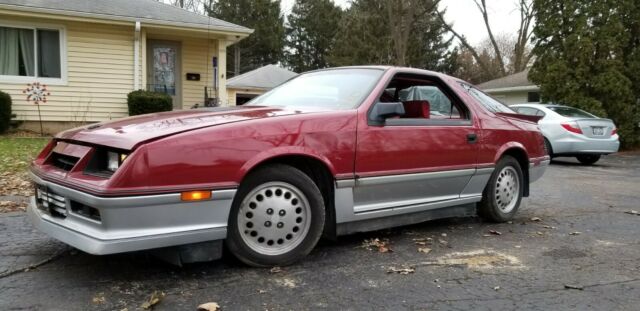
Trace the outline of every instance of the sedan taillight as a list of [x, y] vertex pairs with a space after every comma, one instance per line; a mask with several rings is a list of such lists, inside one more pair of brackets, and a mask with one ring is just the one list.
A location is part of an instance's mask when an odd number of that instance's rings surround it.
[[614, 126], [611, 133], [612, 136], [617, 134], [617, 128]]
[[566, 130], [573, 133], [579, 134], [583, 134], [582, 130], [579, 127], [577, 123], [578, 122], [569, 122], [567, 123], [562, 123], [561, 126]]

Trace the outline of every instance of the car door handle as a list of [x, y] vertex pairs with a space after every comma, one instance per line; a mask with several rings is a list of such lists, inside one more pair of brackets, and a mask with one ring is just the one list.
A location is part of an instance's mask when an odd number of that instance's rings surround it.
[[475, 144], [477, 141], [477, 134], [473, 133], [469, 133], [471, 134], [467, 134], [467, 142], [470, 144]]

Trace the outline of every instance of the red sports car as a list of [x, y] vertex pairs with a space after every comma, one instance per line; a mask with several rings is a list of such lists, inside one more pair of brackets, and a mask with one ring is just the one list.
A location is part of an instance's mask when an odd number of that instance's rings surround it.
[[529, 184], [541, 177], [550, 161], [535, 117], [520, 115], [464, 81], [435, 72], [406, 68], [368, 66], [327, 69], [302, 74], [243, 106], [186, 110], [137, 116], [74, 129], [58, 134], [32, 163], [31, 172], [37, 189], [27, 213], [35, 226], [55, 238], [91, 254], [107, 254], [149, 249], [178, 249], [179, 259], [186, 262], [220, 257], [223, 243], [237, 258], [252, 266], [288, 265], [308, 254], [322, 236], [331, 237], [454, 216], [478, 215], [491, 221], [504, 222], [514, 217], [522, 198], [529, 195]]

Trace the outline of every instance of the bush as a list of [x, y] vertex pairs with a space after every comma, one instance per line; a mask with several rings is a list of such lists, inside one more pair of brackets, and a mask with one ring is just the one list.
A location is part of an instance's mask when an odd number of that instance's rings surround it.
[[12, 101], [10, 95], [1, 91], [0, 92], [0, 134], [6, 132], [9, 128], [11, 123], [12, 113]]
[[127, 100], [129, 115], [132, 116], [151, 113], [167, 111], [171, 111], [173, 107], [172, 104], [172, 99], [169, 95], [162, 93], [141, 90], [137, 90], [129, 93], [127, 96]]

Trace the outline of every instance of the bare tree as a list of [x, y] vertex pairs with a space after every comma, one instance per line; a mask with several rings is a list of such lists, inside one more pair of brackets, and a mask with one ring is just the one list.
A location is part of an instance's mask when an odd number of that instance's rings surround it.
[[419, 1], [421, 0], [394, 0], [387, 3], [388, 18], [391, 26], [391, 38], [396, 59], [396, 64], [403, 67], [407, 62], [407, 54], [409, 43], [409, 38], [414, 28], [414, 23], [431, 11], [437, 11], [437, 6], [441, 0]]
[[[518, 10], [520, 14], [520, 23], [515, 43], [510, 42], [513, 40], [497, 39], [491, 28], [489, 14], [487, 8], [486, 0], [473, 0], [482, 16], [488, 36], [489, 50], [486, 44], [481, 44], [480, 48], [472, 46], [466, 39], [466, 38], [455, 30], [452, 25], [447, 23], [442, 12], [437, 12], [438, 17], [448, 30], [459, 40], [461, 45], [471, 54], [478, 65], [486, 75], [491, 75], [495, 70], [486, 58], [481, 57], [484, 48], [485, 53], [491, 50], [490, 54], [494, 56], [499, 68], [498, 69], [500, 75], [504, 76], [510, 73], [520, 72], [526, 68], [530, 61], [532, 56], [529, 46], [532, 33], [532, 25], [534, 17], [533, 12], [533, 0], [518, 0]], [[509, 46], [505, 46], [505, 42], [508, 42]]]

